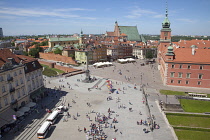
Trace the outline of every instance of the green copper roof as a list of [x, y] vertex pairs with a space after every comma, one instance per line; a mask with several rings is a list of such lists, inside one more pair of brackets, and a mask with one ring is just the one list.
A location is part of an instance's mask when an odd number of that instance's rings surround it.
[[52, 52], [52, 48], [50, 46], [49, 48], [44, 51], [46, 52]]
[[169, 17], [165, 17], [164, 21], [162, 23], [162, 27], [165, 28], [170, 28], [170, 22], [168, 18]]
[[168, 46], [167, 50], [168, 48], [168, 50], [166, 54], [167, 55], [174, 55], [173, 51], [173, 47], [172, 46]]
[[146, 39], [142, 36], [144, 35], [140, 35], [141, 39], [141, 41], [145, 43], [146, 41]]
[[128, 36], [128, 40], [133, 41], [141, 41], [141, 39], [138, 31], [137, 26], [119, 26], [120, 34], [124, 33]]
[[173, 47], [172, 46], [168, 46], [168, 50], [173, 50]]
[[165, 28], [170, 28], [170, 22], [168, 18], [168, 13], [167, 2], [166, 5], [166, 12], [164, 21], [162, 23], [162, 27]]
[[53, 50], [57, 48], [61, 50], [63, 50], [64, 47], [59, 45], [55, 45], [53, 48]]
[[72, 37], [70, 38], [50, 38], [49, 42], [50, 41], [51, 42], [64, 41], [69, 41], [78, 40], [78, 38]]

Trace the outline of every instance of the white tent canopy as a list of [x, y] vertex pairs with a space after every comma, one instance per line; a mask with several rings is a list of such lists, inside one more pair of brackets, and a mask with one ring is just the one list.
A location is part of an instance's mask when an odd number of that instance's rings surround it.
[[96, 67], [105, 66], [109, 66], [114, 65], [110, 62], [97, 62], [99, 63], [95, 63], [92, 65]]
[[122, 63], [131, 62], [135, 62], [136, 60], [132, 58], [129, 58], [125, 59], [118, 59], [118, 62]]

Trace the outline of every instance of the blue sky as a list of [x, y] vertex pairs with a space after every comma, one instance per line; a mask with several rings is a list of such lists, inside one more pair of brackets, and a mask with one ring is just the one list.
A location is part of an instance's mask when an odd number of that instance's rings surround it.
[[[140, 34], [160, 34], [161, 24], [164, 19], [165, 15], [166, 0], [0, 0], [0, 25], [3, 29], [4, 35], [27, 35], [50, 34], [67, 34], [80, 33], [81, 28], [84, 33], [105, 33], [105, 31], [113, 31], [115, 21], [117, 20], [119, 25], [132, 26], [137, 26]], [[171, 23], [172, 33], [174, 35], [210, 35], [210, 0], [168, 0], [168, 7], [169, 19]]]

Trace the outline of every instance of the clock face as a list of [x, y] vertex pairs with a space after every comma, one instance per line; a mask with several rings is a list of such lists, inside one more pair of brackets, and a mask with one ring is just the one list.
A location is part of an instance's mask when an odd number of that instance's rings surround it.
[[166, 32], [165, 31], [164, 36], [167, 36], [169, 34]]

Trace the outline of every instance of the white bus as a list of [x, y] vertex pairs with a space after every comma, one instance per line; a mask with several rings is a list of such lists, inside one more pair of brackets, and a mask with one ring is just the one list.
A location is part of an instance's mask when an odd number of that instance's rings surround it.
[[61, 114], [67, 110], [67, 107], [65, 106], [60, 106], [55, 109], [58, 110], [60, 114]]
[[51, 122], [46, 121], [46, 123], [45, 121], [37, 132], [37, 136], [40, 140], [40, 138], [44, 139], [46, 136], [51, 127]]
[[59, 111], [55, 110], [57, 111], [54, 111], [48, 116], [47, 121], [51, 122], [53, 125], [57, 119], [59, 115]]

